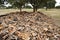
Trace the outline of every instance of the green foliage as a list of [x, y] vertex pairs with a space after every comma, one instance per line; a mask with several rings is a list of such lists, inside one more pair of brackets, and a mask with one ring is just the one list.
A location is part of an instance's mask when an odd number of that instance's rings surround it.
[[56, 1], [54, 0], [42, 0], [42, 4], [43, 2], [46, 8], [47, 11], [47, 8], [54, 8], [55, 6]]
[[32, 3], [33, 9], [34, 12], [38, 10], [36, 9], [38, 9], [40, 4], [41, 4], [41, 0], [28, 0], [29, 3], [30, 1], [31, 5]]
[[25, 6], [27, 7], [23, 7], [26, 8], [31, 9], [31, 7], [29, 6]]
[[0, 0], [0, 6], [2, 4], [2, 0]]
[[1, 0], [0, 0], [0, 4], [1, 4]]
[[5, 7], [5, 6], [1, 4], [4, 4], [4, 1], [0, 0], [0, 9]]
[[22, 6], [26, 3], [31, 3], [32, 7], [33, 5], [33, 10], [34, 12], [37, 11], [38, 8], [40, 7], [44, 7], [44, 6], [48, 8], [49, 6], [49, 8], [54, 7], [55, 3], [55, 0], [8, 0], [9, 4], [10, 3], [15, 7], [19, 8], [21, 11]]
[[60, 9], [60, 6], [55, 7], [59, 9]]
[[47, 4], [48, 8], [54, 8], [55, 6], [56, 1], [55, 3], [55, 1], [51, 1]]
[[20, 11], [22, 7], [26, 2], [26, 0], [8, 0], [9, 4], [10, 3], [14, 6], [20, 9]]
[[39, 6], [40, 4], [38, 3], [41, 3], [41, 0], [28, 0], [32, 5], [33, 6]]
[[0, 5], [4, 3], [4, 1], [0, 0]]
[[11, 6], [7, 7], [5, 8], [8, 9], [12, 8], [12, 6]]
[[46, 7], [50, 7], [48, 6], [53, 7], [54, 7], [55, 3], [54, 4], [55, 0], [28, 0], [29, 3], [30, 1], [31, 5], [32, 3], [33, 9], [34, 12], [38, 10], [37, 9], [40, 7], [43, 7], [45, 4]]

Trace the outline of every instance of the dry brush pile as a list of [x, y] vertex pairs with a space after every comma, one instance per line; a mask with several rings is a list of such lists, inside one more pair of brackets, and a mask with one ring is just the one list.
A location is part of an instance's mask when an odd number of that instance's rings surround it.
[[54, 24], [53, 19], [52, 19], [44, 14], [39, 12], [34, 13], [32, 12], [16, 12], [14, 13], [13, 11], [12, 13], [4, 15], [1, 15], [0, 18], [0, 40], [60, 40], [60, 27]]

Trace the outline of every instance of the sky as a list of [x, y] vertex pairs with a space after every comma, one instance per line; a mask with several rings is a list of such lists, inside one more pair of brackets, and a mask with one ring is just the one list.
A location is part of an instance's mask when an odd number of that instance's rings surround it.
[[60, 6], [60, 0], [56, 0], [55, 8], [56, 6]]
[[55, 1], [59, 3], [60, 1], [60, 0], [57, 0]]

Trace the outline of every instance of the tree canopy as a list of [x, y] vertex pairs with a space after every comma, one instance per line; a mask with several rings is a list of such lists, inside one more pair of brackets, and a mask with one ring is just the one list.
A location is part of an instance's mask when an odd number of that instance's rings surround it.
[[28, 2], [30, 2], [33, 7], [33, 10], [34, 12], [38, 10], [36, 9], [38, 9], [40, 4], [41, 4], [41, 0], [28, 0]]
[[28, 0], [28, 2], [30, 2], [32, 4], [34, 13], [36, 11], [37, 11], [38, 8], [43, 4], [45, 4], [46, 8], [48, 3], [48, 2], [52, 1], [51, 2], [56, 0]]
[[26, 2], [26, 0], [9, 0], [8, 1], [8, 2], [20, 9], [20, 12], [22, 7]]
[[0, 5], [4, 3], [4, 0], [0, 0]]
[[48, 9], [46, 8], [50, 8], [55, 6], [56, 1], [54, 0], [42, 0], [41, 2], [45, 4], [46, 10]]
[[[41, 8], [43, 4], [44, 5], [47, 7], [47, 8], [51, 6], [52, 8], [55, 4], [55, 0], [6, 0], [7, 2], [20, 9], [21, 12], [21, 10], [23, 5], [25, 5], [25, 3], [30, 3], [33, 7], [33, 12], [36, 12], [40, 6]], [[1, 0], [0, 0], [0, 2], [1, 4]]]

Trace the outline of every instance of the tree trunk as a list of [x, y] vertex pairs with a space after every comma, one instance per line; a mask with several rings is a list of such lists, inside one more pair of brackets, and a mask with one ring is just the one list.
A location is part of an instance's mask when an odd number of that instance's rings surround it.
[[33, 12], [35, 12], [35, 8], [33, 8]]
[[37, 11], [37, 7], [33, 6], [33, 12], [36, 12]]
[[21, 13], [22, 10], [22, 6], [19, 6], [20, 10]]
[[37, 5], [36, 7], [36, 13], [37, 11]]
[[22, 11], [21, 7], [20, 9], [20, 13]]
[[47, 12], [47, 8], [46, 6], [46, 10]]
[[46, 12], [48, 8], [47, 6], [47, 3], [45, 3], [46, 5]]

